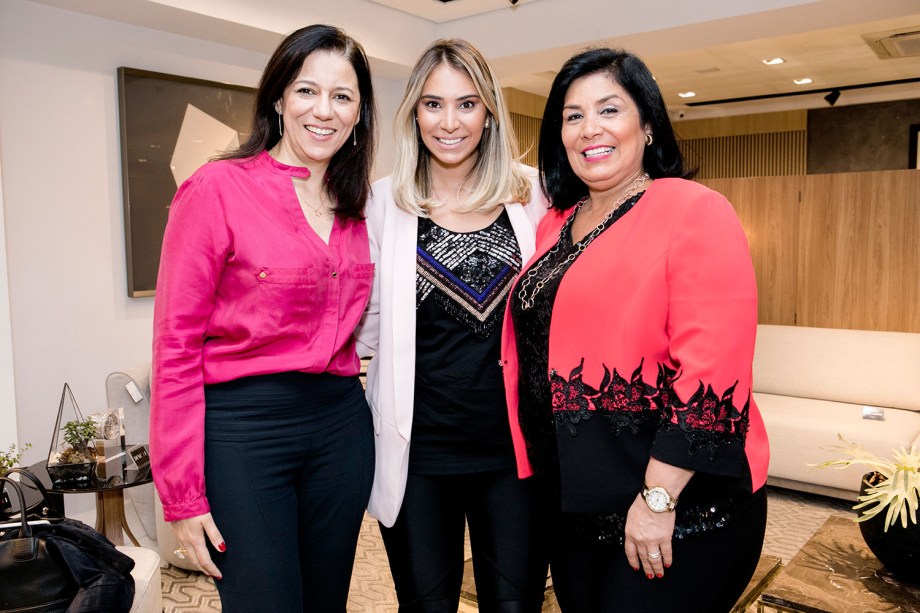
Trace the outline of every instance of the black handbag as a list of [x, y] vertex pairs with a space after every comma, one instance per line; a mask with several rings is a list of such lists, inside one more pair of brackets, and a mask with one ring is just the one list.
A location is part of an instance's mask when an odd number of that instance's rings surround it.
[[[27, 487], [37, 491], [40, 496], [40, 500], [31, 504], [27, 510], [27, 520], [56, 520], [64, 518], [64, 512], [52, 500], [44, 484], [29, 470], [17, 467], [7, 469], [5, 477], [15, 473], [21, 475], [20, 487]], [[22, 478], [27, 479], [31, 484], [26, 484], [22, 482]], [[3, 514], [0, 514], [0, 519], [4, 519]]]
[[0, 477], [0, 490], [12, 491], [19, 503], [20, 513], [19, 525], [0, 529], [0, 613], [27, 611], [31, 613], [65, 612], [79, 589], [63, 560], [47, 546], [46, 539], [33, 533], [33, 527], [27, 519], [28, 513], [20, 484], [6, 477]]

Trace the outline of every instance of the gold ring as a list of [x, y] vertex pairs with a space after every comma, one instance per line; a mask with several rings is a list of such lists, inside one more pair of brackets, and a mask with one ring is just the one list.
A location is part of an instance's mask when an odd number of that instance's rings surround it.
[[185, 548], [178, 548], [173, 552], [176, 557], [180, 559], [185, 559], [188, 552]]

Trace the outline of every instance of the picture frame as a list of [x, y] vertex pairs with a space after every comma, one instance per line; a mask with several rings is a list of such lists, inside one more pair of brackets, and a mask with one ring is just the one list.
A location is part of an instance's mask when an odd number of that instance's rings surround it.
[[200, 166], [213, 156], [236, 147], [248, 138], [255, 104], [255, 88], [120, 66], [117, 71], [120, 129], [125, 243], [128, 297], [142, 297], [155, 295], [161, 247], [170, 205], [179, 185]]
[[918, 157], [918, 151], [920, 151], [920, 124], [914, 124], [910, 126], [909, 143], [909, 148], [908, 169], [920, 169], [920, 157]]

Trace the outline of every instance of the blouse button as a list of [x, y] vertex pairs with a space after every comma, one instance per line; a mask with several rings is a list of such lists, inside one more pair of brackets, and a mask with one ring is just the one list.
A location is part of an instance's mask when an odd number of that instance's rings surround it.
[[264, 271], [263, 271], [258, 274], [259, 278], [262, 279], [266, 278], [268, 276], [266, 272]]
[[331, 278], [337, 278], [337, 272], [335, 271], [333, 271], [331, 276], [333, 277]]

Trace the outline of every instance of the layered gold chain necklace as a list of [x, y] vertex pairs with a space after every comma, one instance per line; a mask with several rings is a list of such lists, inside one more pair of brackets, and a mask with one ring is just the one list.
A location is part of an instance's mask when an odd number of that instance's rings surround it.
[[518, 295], [523, 310], [528, 310], [534, 306], [534, 299], [540, 293], [547, 283], [572, 263], [605, 228], [610, 220], [623, 203], [627, 202], [642, 190], [649, 178], [648, 173], [644, 173], [635, 179], [624, 195], [614, 203], [612, 208], [590, 233], [575, 244], [575, 250], [540, 279], [534, 283], [535, 278], [545, 263], [558, 251], [578, 212], [587, 200], [587, 196], [577, 203], [572, 213], [563, 226], [560, 232], [560, 237], [555, 246], [546, 253], [535, 266], [528, 270], [521, 282]]

